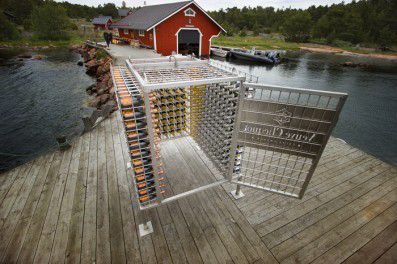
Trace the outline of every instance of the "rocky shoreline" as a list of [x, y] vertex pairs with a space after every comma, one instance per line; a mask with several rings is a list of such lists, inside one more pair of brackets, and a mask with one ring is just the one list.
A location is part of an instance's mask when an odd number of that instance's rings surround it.
[[82, 46], [77, 46], [71, 47], [82, 55], [82, 60], [78, 64], [82, 66], [83, 64], [86, 68], [86, 73], [91, 76], [96, 78], [96, 83], [86, 88], [87, 93], [93, 97], [89, 102], [89, 106], [98, 109], [103, 109], [105, 105], [113, 105], [112, 111], [117, 111], [117, 104], [115, 100], [115, 92], [111, 75], [110, 70], [110, 66], [112, 62], [112, 59], [109, 55], [104, 58], [98, 58], [97, 53], [98, 53], [98, 49], [90, 47], [87, 45]]

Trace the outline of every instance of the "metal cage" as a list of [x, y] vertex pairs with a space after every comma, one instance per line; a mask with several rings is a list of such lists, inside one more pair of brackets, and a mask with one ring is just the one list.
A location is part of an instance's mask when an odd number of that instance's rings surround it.
[[[298, 198], [302, 197], [334, 127], [347, 96], [346, 94], [248, 83], [244, 83], [246, 78], [232, 69], [220, 68], [207, 61], [201, 61], [191, 57], [172, 56], [150, 59], [126, 60], [127, 67], [112, 68], [112, 74], [116, 89], [117, 100], [126, 130], [126, 139], [130, 147], [134, 184], [141, 210], [154, 207], [221, 184], [228, 181], [236, 184], [286, 195]], [[184, 136], [190, 136], [222, 174], [224, 179], [169, 197], [163, 191], [167, 177], [162, 167], [161, 152], [161, 141]], [[136, 137], [131, 138], [131, 132], [128, 127], [132, 119]], [[123, 104], [126, 100], [131, 103], [127, 105]]]

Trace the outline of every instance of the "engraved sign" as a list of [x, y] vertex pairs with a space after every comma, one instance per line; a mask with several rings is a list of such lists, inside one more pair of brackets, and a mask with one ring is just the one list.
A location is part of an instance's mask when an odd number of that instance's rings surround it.
[[240, 104], [240, 115], [238, 125], [237, 146], [241, 152], [236, 158], [241, 165], [240, 170], [233, 175], [233, 182], [240, 184], [300, 198], [302, 197], [335, 125], [342, 107], [347, 97], [347, 94], [271, 86], [256, 84], [246, 84], [249, 88], [250, 93], [246, 95]]

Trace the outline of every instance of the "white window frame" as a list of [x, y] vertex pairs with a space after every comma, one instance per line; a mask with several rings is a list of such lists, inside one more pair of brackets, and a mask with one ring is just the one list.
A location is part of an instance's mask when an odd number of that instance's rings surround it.
[[[185, 16], [195, 17], [196, 12], [191, 8], [189, 8], [184, 11]], [[189, 13], [190, 11], [190, 15]]]
[[145, 35], [145, 31], [143, 30], [138, 30], [138, 35], [144, 37]]

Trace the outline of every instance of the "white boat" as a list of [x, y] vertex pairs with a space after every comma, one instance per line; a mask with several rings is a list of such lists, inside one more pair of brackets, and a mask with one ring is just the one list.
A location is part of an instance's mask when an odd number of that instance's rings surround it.
[[218, 48], [211, 48], [211, 53], [216, 56], [223, 57], [223, 58], [227, 57], [228, 53], [228, 51]]

